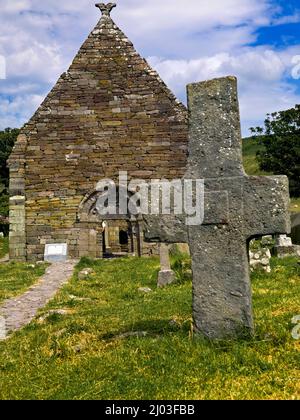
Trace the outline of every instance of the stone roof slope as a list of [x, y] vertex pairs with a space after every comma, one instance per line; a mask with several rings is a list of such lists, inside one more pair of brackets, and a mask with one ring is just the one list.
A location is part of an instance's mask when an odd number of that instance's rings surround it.
[[[98, 98], [105, 99], [105, 90], [115, 94], [113, 96], [126, 94], [124, 87], [129, 81], [128, 90], [132, 91], [137, 96], [141, 96], [149, 94], [149, 87], [155, 87], [156, 91], [164, 94], [167, 96], [177, 112], [182, 113], [184, 118], [186, 117], [186, 108], [175, 96], [160, 77], [158, 73], [152, 69], [148, 62], [137, 53], [132, 43], [122, 31], [114, 22], [109, 15], [103, 14], [99, 21], [79, 50], [67, 72], [63, 73], [56, 84], [47, 96], [28, 123], [23, 126], [22, 132], [27, 133], [33, 128], [34, 123], [38, 121], [41, 117], [46, 115], [60, 112], [59, 106], [55, 111], [55, 105], [58, 105], [58, 101], [63, 99], [63, 92], [66, 82], [71, 86], [77, 83], [82, 86], [89, 81], [96, 88], [100, 86], [103, 88], [94, 97], [95, 102], [98, 103]], [[133, 99], [132, 96], [127, 99]], [[75, 109], [73, 114], [76, 115]]]

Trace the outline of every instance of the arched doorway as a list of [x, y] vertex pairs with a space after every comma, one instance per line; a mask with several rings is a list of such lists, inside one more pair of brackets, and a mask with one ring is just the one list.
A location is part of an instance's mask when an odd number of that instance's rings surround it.
[[91, 247], [97, 247], [96, 254], [105, 258], [109, 258], [129, 255], [136, 256], [141, 256], [143, 239], [141, 235], [143, 230], [141, 227], [142, 221], [141, 217], [128, 214], [122, 215], [118, 214], [114, 215], [102, 215], [97, 204], [99, 196], [101, 198], [101, 193], [97, 191], [93, 191], [92, 193], [86, 196], [80, 206], [77, 219], [77, 227], [83, 230], [90, 229], [97, 229], [101, 233], [97, 237], [97, 242], [91, 244], [89, 240], [87, 244], [83, 244], [86, 254], [85, 256], [92, 254]]

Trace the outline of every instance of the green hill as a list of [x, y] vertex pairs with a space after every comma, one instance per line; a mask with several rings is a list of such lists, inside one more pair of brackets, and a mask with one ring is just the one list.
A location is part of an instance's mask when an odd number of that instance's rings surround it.
[[[262, 149], [262, 146], [259, 144], [257, 139], [253, 138], [245, 138], [243, 141], [243, 149], [244, 167], [247, 174], [253, 176], [266, 175], [264, 176], [272, 175], [272, 173], [268, 173], [260, 170], [256, 157], [257, 152]], [[300, 212], [300, 198], [291, 198], [291, 206], [290, 208], [291, 212]]]
[[243, 149], [244, 167], [248, 175], [269, 175], [271, 174], [260, 170], [259, 167], [256, 157], [257, 152], [263, 149], [263, 147], [259, 144], [257, 139], [253, 138], [245, 138], [243, 141]]

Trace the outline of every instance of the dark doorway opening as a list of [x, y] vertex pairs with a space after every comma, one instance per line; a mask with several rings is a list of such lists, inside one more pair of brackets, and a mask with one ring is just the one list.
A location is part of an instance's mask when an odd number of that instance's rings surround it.
[[128, 245], [129, 242], [128, 233], [122, 230], [121, 230], [119, 234], [119, 241], [120, 245]]

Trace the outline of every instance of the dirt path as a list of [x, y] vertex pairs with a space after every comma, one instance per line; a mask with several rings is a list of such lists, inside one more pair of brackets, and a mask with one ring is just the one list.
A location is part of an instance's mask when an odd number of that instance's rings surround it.
[[23, 327], [32, 321], [35, 317], [39, 309], [43, 307], [54, 297], [57, 292], [71, 277], [77, 261], [69, 261], [61, 263], [54, 263], [47, 269], [45, 275], [41, 277], [38, 283], [31, 287], [22, 295], [5, 301], [0, 307], [0, 340], [6, 338], [11, 333]]

